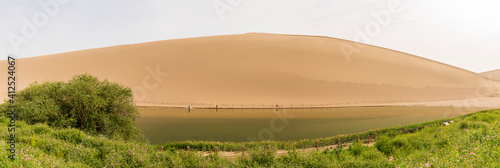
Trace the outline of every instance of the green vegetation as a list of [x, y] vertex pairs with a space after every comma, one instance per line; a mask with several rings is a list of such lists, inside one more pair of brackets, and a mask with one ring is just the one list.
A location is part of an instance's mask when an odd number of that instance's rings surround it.
[[[13, 161], [7, 158], [7, 150], [0, 150], [0, 163], [1, 167], [93, 167], [157, 167], [167, 167], [172, 164], [169, 153], [165, 153], [154, 152], [148, 145], [141, 143], [128, 142], [120, 140], [113, 140], [100, 136], [91, 136], [79, 130], [71, 128], [61, 129], [55, 129], [50, 127], [46, 124], [39, 124], [29, 125], [24, 122], [17, 122], [18, 126], [16, 150], [17, 158]], [[0, 134], [0, 148], [7, 149], [8, 146], [7, 141], [8, 137], [7, 126], [8, 121], [5, 117], [1, 117]]]
[[[139, 129], [136, 127], [135, 120], [139, 115], [137, 108], [133, 102], [133, 93], [130, 89], [115, 83], [112, 83], [106, 80], [101, 81], [97, 78], [87, 74], [74, 76], [69, 82], [47, 82], [39, 84], [35, 83], [24, 89], [16, 94], [16, 102], [18, 119], [22, 120], [29, 124], [42, 123], [47, 123], [49, 126], [57, 128], [74, 128], [82, 130], [91, 135], [102, 135], [112, 139], [137, 140], [142, 139], [142, 135]], [[0, 111], [5, 114], [8, 110], [8, 103], [4, 103], [0, 108]]]
[[[218, 154], [211, 154], [207, 156], [201, 156], [199, 152], [178, 150], [167, 150], [160, 152], [158, 146], [151, 146], [144, 143], [137, 143], [120, 140], [113, 140], [100, 136], [91, 136], [79, 130], [71, 128], [57, 129], [52, 128], [45, 124], [39, 124], [29, 125], [24, 122], [18, 122], [19, 133], [18, 131], [17, 158], [14, 162], [7, 159], [7, 150], [0, 150], [0, 164], [9, 167], [145, 167], [214, 167], [218, 166], [227, 167], [498, 167], [500, 156], [500, 121], [500, 110], [489, 110], [455, 118], [450, 126], [432, 126], [424, 128], [417, 132], [409, 134], [389, 134], [379, 137], [377, 142], [372, 146], [354, 144], [342, 149], [330, 149], [319, 151], [302, 152], [289, 150], [284, 155], [276, 155], [276, 148], [269, 150], [263, 146], [247, 149], [248, 155], [244, 157], [239, 156], [235, 158], [223, 157]], [[0, 116], [0, 148], [6, 149], [8, 136], [7, 127], [8, 119]]]

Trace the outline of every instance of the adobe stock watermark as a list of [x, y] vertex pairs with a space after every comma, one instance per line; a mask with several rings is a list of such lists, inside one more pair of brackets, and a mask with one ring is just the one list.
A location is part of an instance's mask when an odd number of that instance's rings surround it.
[[16, 141], [18, 137], [16, 137], [16, 133], [17, 107], [15, 103], [16, 91], [16, 79], [17, 75], [16, 62], [17, 57], [10, 55], [9, 54], [7, 62], [8, 63], [7, 74], [7, 79], [8, 87], [7, 85], [8, 99], [8, 104], [9, 112], [6, 113], [6, 117], [10, 118], [9, 119], [8, 130], [9, 133], [8, 138], [8, 146], [9, 146], [7, 150], [9, 160], [10, 159], [15, 160], [16, 156]]
[[45, 27], [50, 21], [53, 18], [58, 14], [62, 6], [68, 4], [71, 0], [41, 0], [37, 2], [40, 10], [34, 13], [30, 18], [24, 16], [21, 20], [23, 23], [19, 33], [10, 32], [6, 34], [7, 37], [15, 53], [19, 53], [19, 49], [22, 44], [26, 44], [33, 38], [37, 35], [41, 28]]
[[287, 113], [286, 110], [282, 109], [283, 110], [273, 110], [273, 112], [275, 116], [270, 120], [269, 127], [265, 128], [263, 128], [258, 132], [257, 137], [253, 136], [249, 136], [248, 139], [250, 141], [260, 141], [273, 140], [275, 135], [275, 133], [279, 133], [285, 130], [286, 126], [290, 124], [289, 118], [290, 119], [294, 119], [297, 115]]
[[212, 4], [216, 13], [221, 21], [224, 21], [224, 17], [227, 12], [231, 12], [235, 10], [234, 9], [242, 4], [244, 0], [214, 0]]
[[[379, 36], [382, 31], [382, 28], [387, 27], [391, 23], [393, 15], [400, 13], [404, 10], [399, 0], [392, 0], [387, 4], [386, 8], [378, 11], [371, 11], [371, 16], [375, 19], [370, 21], [365, 25], [363, 30], [358, 27], [359, 26], [354, 27], [355, 36], [354, 41], [367, 44], [371, 44], [372, 38]], [[355, 44], [353, 45], [345, 42], [341, 42], [340, 46], [339, 46], [345, 58], [350, 64], [351, 58], [353, 54], [359, 54], [365, 46], [360, 44]]]
[[141, 86], [137, 86], [133, 88], [133, 92], [134, 92], [136, 96], [139, 95], [136, 99], [136, 100], [143, 101], [147, 98], [148, 94], [148, 91], [151, 91], [155, 89], [163, 82], [163, 78], [168, 77], [170, 73], [164, 72], [163, 73], [160, 69], [160, 65], [156, 63], [155, 69], [154, 69], [149, 66], [145, 67], [145, 70], [149, 73], [143, 78]]

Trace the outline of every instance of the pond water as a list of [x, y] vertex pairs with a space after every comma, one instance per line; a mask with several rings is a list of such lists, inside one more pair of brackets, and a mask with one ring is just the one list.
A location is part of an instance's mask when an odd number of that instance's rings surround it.
[[296, 109], [197, 109], [191, 110], [180, 108], [140, 107], [141, 117], [137, 119], [137, 125], [145, 134], [152, 144], [158, 144], [166, 142], [189, 140], [214, 141], [231, 141], [235, 142], [246, 141], [277, 140], [295, 140], [335, 136], [335, 135], [361, 132], [369, 130], [409, 124], [454, 117], [481, 110], [480, 108], [428, 107], [368, 107], [334, 108]]

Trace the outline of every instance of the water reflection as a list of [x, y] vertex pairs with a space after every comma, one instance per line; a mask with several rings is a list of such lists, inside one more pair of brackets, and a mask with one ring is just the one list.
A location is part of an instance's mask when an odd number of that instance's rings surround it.
[[340, 134], [355, 133], [375, 129], [453, 117], [481, 110], [480, 108], [427, 107], [371, 107], [337, 108], [296, 109], [195, 109], [143, 107], [139, 109], [141, 116], [137, 121], [138, 128], [142, 129], [152, 144], [157, 144], [169, 141], [196, 140], [213, 141], [238, 141], [261, 140], [294, 140], [334, 136]]

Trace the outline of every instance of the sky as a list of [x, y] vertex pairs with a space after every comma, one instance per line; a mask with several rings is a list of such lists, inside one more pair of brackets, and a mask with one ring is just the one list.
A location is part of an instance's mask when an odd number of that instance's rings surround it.
[[0, 58], [4, 61], [9, 53], [21, 58], [38, 56], [94, 48], [182, 38], [247, 33], [252, 32], [327, 36], [365, 43], [408, 53], [434, 60], [476, 72], [484, 72], [500, 68], [500, 1], [492, 0], [417, 0], [246, 0], [185, 0], [181, 1], [167, 0], [28, 0], [22, 1], [0, 0]]

